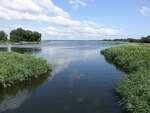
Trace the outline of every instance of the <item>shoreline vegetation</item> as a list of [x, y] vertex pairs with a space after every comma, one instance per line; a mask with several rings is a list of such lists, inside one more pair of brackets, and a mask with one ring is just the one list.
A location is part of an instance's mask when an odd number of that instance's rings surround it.
[[112, 63], [117, 67], [122, 68], [128, 75], [117, 82], [116, 91], [122, 98], [122, 102], [127, 110], [128, 111], [134, 113], [150, 113], [150, 45], [148, 44], [132, 43], [134, 44], [130, 43], [129, 44], [125, 44], [114, 47], [108, 48], [101, 51], [101, 55], [102, 53], [108, 61]]
[[3, 43], [35, 43], [36, 42], [37, 43], [41, 41], [42, 34], [38, 32], [35, 31], [25, 30], [21, 28], [17, 28], [17, 29], [12, 30], [9, 35], [9, 39], [8, 40], [8, 36], [4, 31], [0, 31], [0, 42]]
[[[96, 43], [101, 44], [122, 44], [122, 45], [115, 47], [105, 49], [100, 52], [105, 56], [108, 61], [114, 64], [118, 67], [123, 69], [128, 75], [117, 82], [116, 91], [122, 98], [122, 102], [127, 110], [128, 111], [134, 113], [150, 113], [150, 44], [149, 46], [150, 40], [150, 36], [145, 36], [147, 37], [141, 37], [141, 39], [135, 39], [131, 38], [125, 39], [103, 40]], [[24, 54], [21, 54], [13, 52], [0, 52], [0, 87], [2, 88], [6, 88], [24, 81], [29, 80], [35, 79], [41, 76], [50, 72], [51, 71], [51, 67], [47, 62], [47, 61], [42, 58], [37, 57]], [[8, 36], [4, 31], [0, 31], [0, 44], [36, 44], [41, 42], [41, 33], [28, 30], [25, 30], [21, 28], [17, 28], [17, 29], [11, 31], [9, 36], [10, 36], [8, 41]]]
[[38, 78], [38, 77], [50, 72], [51, 71], [51, 67], [47, 62], [47, 61], [42, 58], [37, 57], [23, 54], [21, 54], [13, 52], [0, 52], [0, 83], [0, 87], [4, 88], [9, 87], [16, 84], [24, 81]]
[[150, 43], [150, 36], [145, 36], [147, 37], [142, 37], [139, 39], [134, 38], [120, 39], [107, 39], [96, 42], [99, 44], [122, 44], [135, 43]]
[[98, 41], [97, 44], [126, 44], [130, 42], [118, 41]]
[[[51, 70], [51, 68], [47, 61], [42, 58], [40, 58], [33, 56], [23, 54], [12, 52], [0, 52], [0, 87], [3, 88], [9, 87], [16, 84], [24, 81], [33, 79], [37, 78], [50, 72]], [[41, 33], [35, 31], [25, 30], [21, 28], [19, 28], [12, 30], [10, 33], [9, 39], [8, 41], [8, 36], [4, 31], [0, 31], [0, 44], [24, 44], [22, 45], [29, 44], [36, 44], [41, 42]]]

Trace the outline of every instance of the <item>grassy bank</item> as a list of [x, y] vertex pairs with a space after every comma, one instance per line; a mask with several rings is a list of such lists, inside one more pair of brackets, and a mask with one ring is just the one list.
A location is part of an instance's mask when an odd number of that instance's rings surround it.
[[3, 87], [8, 87], [15, 84], [23, 81], [32, 79], [33, 78], [37, 78], [37, 77], [50, 71], [50, 66], [51, 65], [47, 64], [47, 61], [41, 58], [33, 57], [34, 56], [25, 55], [13, 52], [9, 53], [10, 52], [0, 52], [0, 86]]
[[120, 82], [117, 83], [116, 91], [120, 94], [122, 98], [122, 102], [124, 103], [127, 110], [133, 113], [150, 113], [150, 45], [142, 44], [126, 44], [124, 45], [123, 45], [106, 49], [101, 51], [101, 53], [105, 56], [107, 60], [114, 64], [118, 67], [123, 69], [124, 71], [128, 73], [128, 76], [125, 77], [118, 81]]

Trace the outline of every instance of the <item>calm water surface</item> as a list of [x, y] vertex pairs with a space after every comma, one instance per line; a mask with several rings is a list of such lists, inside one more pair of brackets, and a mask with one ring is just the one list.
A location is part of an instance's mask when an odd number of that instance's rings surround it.
[[114, 93], [114, 89], [116, 81], [124, 75], [124, 73], [119, 71], [112, 65], [106, 62], [105, 58], [100, 54], [100, 50], [112, 46], [112, 45], [99, 45], [94, 41], [52, 41], [40, 44], [22, 45], [0, 45], [0, 51], [13, 51], [18, 52], [24, 54], [30, 54], [36, 56], [44, 57], [52, 66], [53, 72], [49, 75], [45, 75], [40, 77], [39, 79], [23, 83], [8, 89], [0, 89], [0, 113], [124, 113], [121, 106], [118, 103], [118, 99]]

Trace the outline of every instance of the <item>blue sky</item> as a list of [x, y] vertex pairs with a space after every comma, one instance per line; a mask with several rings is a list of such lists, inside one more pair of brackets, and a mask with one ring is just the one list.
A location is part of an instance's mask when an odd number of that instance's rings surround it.
[[0, 3], [1, 4], [0, 9], [0, 30], [4, 30], [8, 33], [13, 29], [19, 27], [23, 27], [23, 28], [41, 32], [43, 35], [42, 39], [51, 40], [94, 40], [108, 38], [121, 38], [132, 37], [138, 38], [142, 36], [150, 35], [150, 0], [25, 0], [1, 0]]

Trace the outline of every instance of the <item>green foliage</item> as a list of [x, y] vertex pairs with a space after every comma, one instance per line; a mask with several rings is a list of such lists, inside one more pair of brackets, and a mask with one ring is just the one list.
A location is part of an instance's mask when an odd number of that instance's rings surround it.
[[33, 32], [29, 30], [24, 30], [21, 28], [17, 28], [19, 29], [12, 30], [10, 34], [10, 41], [15, 42], [25, 41], [28, 42], [40, 42], [41, 40], [41, 34], [37, 32]]
[[97, 44], [125, 44], [129, 42], [119, 41], [98, 41]]
[[51, 65], [47, 64], [47, 61], [41, 58], [33, 57], [34, 56], [25, 55], [13, 52], [9, 53], [10, 52], [0, 52], [0, 86], [3, 87], [8, 87], [19, 82], [20, 82], [31, 79], [32, 78], [36, 78], [41, 75], [46, 73], [50, 70], [50, 66]]
[[0, 31], [0, 41], [7, 41], [7, 39], [8, 35], [3, 31]]
[[129, 38], [124, 41], [131, 42], [140, 42], [140, 39]]
[[128, 42], [132, 42], [143, 43], [150, 43], [150, 36], [145, 36], [147, 37], [142, 37], [141, 39], [137, 39], [133, 38], [124, 39], [124, 41]]
[[125, 44], [127, 45], [123, 45], [116, 47], [109, 48], [101, 51], [101, 53], [105, 55], [107, 60], [108, 60], [115, 64], [115, 65], [120, 67], [124, 69], [129, 75], [123, 78], [118, 82], [116, 90], [122, 97], [122, 101], [124, 102], [126, 107], [128, 111], [135, 113], [150, 113], [150, 45], [142, 44]]
[[146, 36], [148, 37], [142, 37], [141, 42], [146, 43], [150, 43], [150, 36]]
[[[105, 40], [100, 41], [100, 43], [102, 43], [103, 44], [103, 41], [104, 43], [109, 44], [109, 43], [111, 44], [114, 43], [115, 44], [116, 41], [116, 44], [117, 44], [121, 42], [121, 43], [125, 43], [125, 42], [134, 42], [134, 43], [150, 43], [150, 36], [146, 36], [146, 37], [141, 37], [141, 39], [136, 39], [136, 38], [127, 38], [127, 39], [105, 39]], [[111, 42], [113, 42], [111, 43]]]

